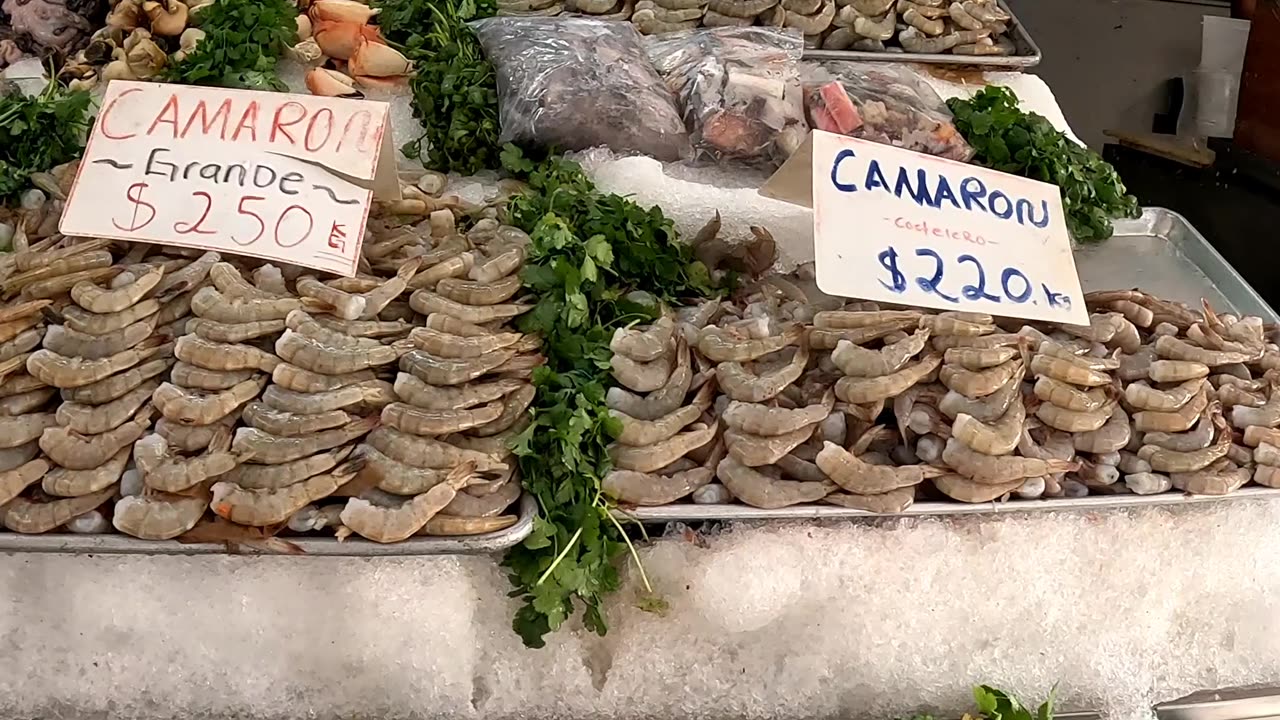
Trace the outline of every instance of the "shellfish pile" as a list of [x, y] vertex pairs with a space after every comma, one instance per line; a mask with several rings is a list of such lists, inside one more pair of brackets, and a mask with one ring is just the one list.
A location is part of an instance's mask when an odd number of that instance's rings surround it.
[[616, 468], [604, 481], [604, 492], [625, 505], [662, 505], [688, 498], [697, 503], [739, 502], [766, 509], [821, 502], [877, 513], [900, 513], [919, 498], [979, 502], [1124, 493], [1147, 495], [1173, 490], [1202, 495], [1226, 495], [1250, 481], [1273, 488], [1280, 477], [1280, 347], [1266, 337], [1261, 319], [1215, 312], [1206, 302], [1202, 312], [1134, 290], [1091, 293], [1089, 326], [1047, 325], [967, 313], [881, 307], [869, 302], [846, 303], [818, 292], [809, 275], [765, 278], [731, 301], [674, 309], [651, 326], [618, 331], [613, 340], [615, 387], [606, 400], [624, 429], [611, 450]]
[[14, 253], [0, 262], [0, 288], [10, 300], [0, 312], [0, 523], [18, 533], [119, 531], [149, 541], [179, 537], [206, 522], [303, 533], [325, 530], [386, 543], [424, 535], [470, 535], [501, 530], [517, 520], [505, 513], [522, 492], [508, 445], [533, 399], [532, 370], [543, 361], [536, 341], [504, 325], [531, 306], [515, 302], [528, 236], [496, 221], [494, 207], [467, 208], [483, 217], [464, 235], [454, 225], [462, 200], [434, 197], [415, 188], [388, 210], [429, 217], [416, 225], [374, 220], [356, 277], [322, 280], [302, 268], [247, 262], [179, 248], [31, 235], [44, 218], [18, 217]]
[[499, 14], [521, 16], [553, 16], [567, 13], [605, 20], [630, 20], [642, 34], [654, 34], [708, 27], [742, 27], [755, 25], [798, 29], [805, 36], [806, 46], [815, 49], [970, 55], [1015, 55], [1016, 49], [1007, 36], [1012, 17], [992, 0], [704, 0], [499, 0]]

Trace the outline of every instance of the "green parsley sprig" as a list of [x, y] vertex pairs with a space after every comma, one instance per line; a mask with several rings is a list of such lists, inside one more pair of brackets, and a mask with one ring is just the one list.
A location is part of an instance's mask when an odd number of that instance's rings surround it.
[[1056, 686], [1051, 690], [1047, 699], [1038, 707], [1034, 713], [1010, 693], [985, 685], [979, 685], [972, 690], [979, 715], [986, 720], [1053, 720]]
[[1000, 171], [1023, 176], [1060, 186], [1068, 229], [1077, 242], [1104, 241], [1113, 234], [1112, 218], [1138, 217], [1140, 210], [1137, 199], [1129, 194], [1115, 169], [1095, 152], [1075, 142], [1057, 129], [1043, 116], [1019, 110], [1017, 96], [1007, 87], [987, 86], [970, 99], [952, 98], [946, 102], [954, 116], [956, 127], [976, 152], [975, 162]]
[[446, 172], [473, 174], [483, 169], [497, 169], [500, 164], [498, 101], [496, 76], [477, 39], [466, 23], [472, 20], [494, 16], [497, 11], [495, 0], [376, 0], [375, 6], [382, 8], [378, 18], [385, 36], [396, 44], [415, 65], [415, 74], [411, 82], [413, 116], [424, 126], [424, 135], [407, 143], [401, 150], [408, 157], [421, 158], [427, 167]]
[[15, 90], [0, 96], [0, 204], [9, 204], [17, 201], [21, 193], [28, 188], [31, 174], [47, 171], [58, 165], [74, 160], [82, 155], [85, 136], [89, 127], [91, 98], [89, 92], [64, 90], [52, 79], [43, 92], [36, 96], [28, 96]]
[[656, 318], [658, 308], [626, 297], [633, 290], [644, 290], [666, 303], [691, 296], [706, 297], [716, 293], [706, 268], [694, 259], [689, 247], [678, 242], [673, 225], [657, 208], [644, 209], [626, 198], [600, 193], [575, 163], [554, 156], [536, 164], [511, 145], [501, 153], [505, 168], [528, 181], [532, 192], [510, 200], [506, 221], [529, 232], [533, 243], [521, 279], [538, 298], [535, 308], [518, 322], [522, 331], [542, 335], [547, 362], [532, 377], [537, 389], [530, 426], [517, 437], [515, 449], [525, 489], [537, 499], [540, 511], [531, 536], [503, 559], [515, 588], [511, 594], [524, 600], [512, 625], [529, 647], [544, 647], [546, 634], [559, 628], [575, 611], [575, 601], [582, 604], [585, 627], [602, 635], [608, 630], [600, 602], [620, 585], [614, 562], [631, 542], [609, 510], [600, 482], [613, 467], [606, 447], [621, 430], [604, 403], [611, 380], [609, 342], [616, 328]]
[[186, 57], [165, 69], [164, 80], [175, 83], [259, 90], [287, 91], [287, 87], [277, 74], [275, 65], [297, 39], [297, 10], [295, 4], [287, 0], [221, 0], [203, 8], [196, 17], [195, 25], [207, 34]]

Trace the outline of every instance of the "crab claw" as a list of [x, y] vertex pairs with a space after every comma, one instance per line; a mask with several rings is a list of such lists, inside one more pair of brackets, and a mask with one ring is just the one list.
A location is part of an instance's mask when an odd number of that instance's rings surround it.
[[314, 68], [308, 72], [305, 78], [305, 84], [309, 91], [315, 96], [334, 97], [359, 98], [364, 97], [354, 86], [354, 80], [342, 73], [324, 68]]
[[376, 27], [355, 23], [321, 20], [313, 24], [313, 38], [327, 57], [342, 60], [349, 60], [361, 40], [375, 44], [384, 43]]
[[348, 70], [354, 76], [388, 77], [406, 75], [412, 71], [412, 64], [404, 55], [387, 45], [371, 42], [362, 37], [358, 41], [354, 50], [349, 59]]
[[372, 8], [366, 4], [352, 0], [317, 0], [311, 4], [308, 14], [313, 21], [332, 21], [365, 24], [378, 13], [379, 9]]

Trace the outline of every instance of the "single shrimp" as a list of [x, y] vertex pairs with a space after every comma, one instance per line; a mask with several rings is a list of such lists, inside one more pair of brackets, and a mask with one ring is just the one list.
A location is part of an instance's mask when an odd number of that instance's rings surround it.
[[313, 414], [302, 414], [278, 410], [262, 402], [250, 402], [241, 413], [241, 420], [247, 425], [280, 437], [295, 437], [342, 426], [350, 422], [353, 418], [342, 410], [334, 410]]
[[899, 322], [907, 323], [906, 327], [917, 324], [922, 316], [921, 312], [916, 310], [894, 311], [821, 311], [815, 314], [812, 320], [814, 327], [837, 330], [861, 328]]
[[642, 506], [660, 506], [674, 502], [709, 484], [715, 477], [714, 463], [668, 472], [645, 473], [629, 470], [613, 470], [601, 481], [601, 488], [604, 493], [618, 502]]
[[369, 321], [376, 320], [377, 316], [392, 302], [408, 289], [410, 280], [415, 276], [422, 265], [421, 258], [412, 258], [403, 262], [397, 270], [394, 276], [375, 287], [363, 292], [360, 297], [364, 300], [364, 310], [359, 319]]
[[1155, 351], [1163, 358], [1174, 360], [1195, 362], [1212, 367], [1235, 363], [1245, 363], [1258, 359], [1261, 353], [1246, 353], [1208, 350], [1193, 345], [1174, 336], [1166, 336], [1157, 337], [1154, 343]]
[[352, 532], [372, 541], [382, 543], [398, 542], [413, 536], [455, 498], [459, 490], [472, 479], [473, 469], [470, 465], [462, 465], [455, 469], [445, 481], [395, 507], [379, 507], [362, 498], [351, 498], [340, 515], [344, 528], [339, 530], [340, 540]]
[[[217, 290], [227, 297], [233, 297], [267, 299], [276, 299], [287, 294], [287, 287], [283, 293], [269, 291], [248, 282], [235, 266], [226, 262], [218, 262], [211, 267], [209, 273], [209, 279]], [[279, 278], [283, 283], [283, 275]]]
[[260, 375], [236, 385], [225, 391], [215, 393], [187, 390], [167, 382], [160, 385], [151, 399], [162, 416], [172, 422], [187, 425], [209, 425], [228, 415], [238, 407], [256, 398], [268, 382], [266, 376]]
[[824, 442], [815, 459], [816, 466], [829, 478], [846, 491], [860, 495], [873, 495], [886, 493], [900, 488], [913, 487], [922, 483], [924, 479], [941, 474], [941, 470], [925, 465], [889, 466], [872, 465], [834, 443]]
[[968, 479], [985, 484], [998, 484], [1024, 480], [1028, 478], [1075, 471], [1079, 468], [1079, 462], [1053, 459], [1048, 460], [1010, 456], [991, 456], [972, 450], [957, 439], [953, 438], [946, 442], [942, 456], [943, 461]]
[[117, 289], [104, 289], [93, 283], [87, 281], [78, 283], [70, 289], [71, 298], [78, 305], [88, 311], [98, 313], [109, 313], [120, 312], [137, 303], [159, 284], [164, 273], [164, 267], [155, 267], [129, 284]]
[[717, 383], [724, 394], [732, 400], [744, 402], [762, 402], [775, 397], [799, 378], [807, 366], [810, 358], [809, 349], [806, 342], [801, 342], [791, 359], [779, 367], [757, 374], [750, 371], [737, 362], [722, 362], [715, 367], [715, 376]]
[[1138, 452], [1138, 457], [1148, 462], [1155, 471], [1164, 473], [1179, 472], [1193, 472], [1201, 470], [1226, 456], [1231, 447], [1232, 439], [1226, 423], [1221, 415], [1220, 408], [1216, 413], [1212, 407], [1208, 413], [1213, 419], [1213, 424], [1218, 434], [1218, 441], [1204, 448], [1185, 452], [1173, 451], [1154, 445], [1144, 445]]
[[77, 497], [98, 492], [119, 482], [131, 457], [131, 448], [126, 445], [104, 464], [96, 468], [84, 470], [73, 470], [61, 467], [52, 468], [43, 476], [41, 488], [47, 495], [58, 497]]
[[19, 497], [14, 499], [5, 506], [5, 512], [1, 513], [5, 527], [14, 532], [26, 534], [43, 534], [62, 526], [82, 515], [91, 512], [111, 500], [116, 495], [117, 487], [113, 485], [95, 493], [78, 497], [42, 502]]
[[348, 458], [355, 449], [351, 446], [343, 446], [285, 463], [270, 465], [241, 464], [220, 478], [249, 490], [279, 489], [329, 471], [336, 467]]
[[[1213, 421], [1208, 414], [1202, 414], [1193, 428], [1185, 432], [1172, 433], [1168, 432], [1147, 432], [1142, 438], [1142, 442], [1147, 445], [1152, 445], [1174, 451], [1185, 452], [1207, 448], [1212, 442], [1215, 435]], [[1251, 432], [1254, 428], [1250, 427], [1245, 429], [1244, 438], [1247, 444], [1251, 444], [1250, 439], [1258, 440], [1259, 435]]]
[[333, 375], [350, 373], [396, 362], [402, 355], [413, 347], [412, 341], [399, 341], [375, 348], [344, 348], [328, 346], [291, 330], [287, 330], [275, 341], [275, 350], [280, 359], [297, 366], [317, 373]]
[[763, 436], [775, 436], [797, 431], [823, 421], [830, 415], [834, 404], [834, 394], [829, 390], [821, 402], [796, 409], [773, 408], [762, 405], [734, 401], [720, 414], [727, 427], [746, 433]]
[[161, 338], [148, 338], [132, 348], [104, 358], [91, 360], [63, 356], [48, 350], [39, 350], [30, 355], [26, 362], [27, 372], [44, 383], [55, 387], [72, 389], [90, 385], [133, 367], [141, 362], [171, 349], [173, 345], [164, 345]]
[[294, 513], [311, 503], [329, 496], [356, 476], [362, 466], [362, 460], [350, 460], [326, 473], [277, 489], [248, 490], [229, 482], [218, 482], [212, 486], [212, 499], [210, 507], [218, 516], [237, 524], [258, 527], [263, 527], [285, 523]]
[[643, 363], [635, 361], [623, 355], [615, 354], [610, 359], [613, 378], [625, 387], [635, 392], [648, 392], [659, 389], [665, 384], [673, 369], [671, 355], [661, 355], [655, 360]]
[[270, 374], [281, 361], [276, 356], [255, 346], [244, 344], [234, 344], [211, 342], [194, 335], [182, 335], [177, 341], [174, 347], [174, 353], [177, 359], [205, 369], [219, 371], [256, 370]]
[[[313, 320], [319, 325], [330, 330], [349, 336], [369, 339], [380, 338], [399, 337], [407, 334], [413, 326], [408, 323], [405, 318], [393, 318], [389, 317], [397, 306], [394, 302], [380, 314], [386, 319], [373, 321], [347, 321], [331, 316], [323, 314], [311, 316]], [[406, 307], [404, 309], [409, 316], [413, 314]]]
[[1047, 403], [1043, 403], [1036, 407], [1035, 416], [1046, 425], [1063, 432], [1078, 433], [1095, 431], [1102, 427], [1112, 415], [1117, 403], [1115, 399], [1110, 399], [1107, 404], [1095, 411], [1084, 412], [1070, 410]]
[[193, 390], [218, 391], [227, 390], [254, 377], [257, 373], [256, 369], [225, 371], [210, 370], [196, 366], [186, 362], [178, 361], [173, 366], [170, 377], [172, 383], [180, 387]]
[[229, 472], [237, 466], [241, 460], [240, 456], [229, 452], [231, 441], [231, 429], [224, 425], [217, 425], [206, 451], [194, 457], [185, 457], [174, 454], [163, 436], [156, 434], [147, 435], [137, 440], [133, 445], [134, 460], [147, 487], [160, 491], [174, 493], [183, 492], [207, 480]]
[[119, 427], [135, 415], [151, 398], [152, 394], [161, 384], [158, 378], [145, 382], [117, 399], [101, 405], [88, 405], [71, 402], [64, 402], [59, 405], [55, 414], [58, 424], [83, 435], [97, 435]]
[[791, 452], [811, 438], [817, 427], [817, 423], [790, 432], [772, 436], [762, 436], [731, 429], [725, 431], [724, 436], [729, 454], [744, 465], [755, 467], [775, 464], [777, 460]]
[[194, 334], [206, 340], [223, 343], [243, 343], [247, 341], [279, 333], [285, 328], [285, 321], [277, 319], [235, 324], [223, 323], [203, 318], [191, 318], [186, 325], [186, 331]]
[[489, 283], [452, 277], [439, 280], [433, 289], [437, 294], [451, 301], [470, 306], [490, 306], [504, 302], [512, 297], [522, 289], [523, 284], [519, 275], [511, 275]]
[[1010, 360], [1004, 364], [979, 371], [970, 371], [958, 366], [942, 364], [938, 379], [949, 389], [971, 398], [985, 397], [995, 392], [1009, 383], [1012, 379], [1021, 377], [1024, 366], [1020, 360]]
[[[478, 518], [498, 516], [520, 498], [523, 487], [518, 479], [509, 478], [486, 494], [480, 495], [472, 494], [472, 487], [468, 487], [456, 493], [454, 499], [440, 511], [441, 515]], [[712, 475], [713, 471], [708, 468], [705, 473], [709, 479]]]
[[228, 297], [212, 287], [202, 287], [190, 299], [190, 309], [199, 317], [219, 322], [233, 324], [284, 319], [290, 312], [301, 307], [301, 300], [290, 297], [270, 299], [262, 298]]
[[516, 357], [516, 353], [510, 349], [493, 352], [478, 358], [458, 360], [438, 357], [420, 350], [409, 351], [400, 357], [399, 366], [401, 370], [411, 374], [428, 384], [451, 386], [469, 382], [498, 369]]
[[56, 388], [44, 387], [37, 389], [0, 398], [0, 415], [17, 416], [33, 413], [43, 408], [53, 397], [58, 392]]
[[[1177, 411], [1169, 412], [1139, 411], [1133, 415], [1135, 429], [1144, 432], [1156, 432], [1179, 433], [1189, 430], [1209, 404], [1209, 398], [1206, 388], [1202, 387], [1194, 398]], [[1235, 414], [1233, 409], [1233, 420]]]
[[134, 419], [114, 429], [98, 435], [84, 437], [67, 428], [52, 426], [46, 427], [39, 437], [40, 448], [48, 457], [61, 467], [74, 470], [87, 470], [96, 468], [106, 463], [123, 447], [130, 445], [150, 427], [151, 411], [149, 407], [143, 409]]
[[831, 350], [838, 346], [839, 342], [846, 341], [854, 345], [860, 345], [886, 337], [896, 332], [916, 328], [917, 324], [916, 320], [902, 320], [877, 324], [864, 327], [843, 329], [829, 329], [817, 327], [810, 328], [806, 334], [805, 338], [811, 348], [817, 350]]
[[963, 413], [971, 416], [984, 423], [992, 423], [1004, 416], [1015, 398], [1020, 395], [1021, 380], [1012, 377], [1006, 384], [994, 392], [983, 397], [970, 398], [953, 390], [948, 391], [938, 400], [937, 408], [947, 417], [954, 418]]
[[638, 396], [621, 388], [613, 387], [606, 392], [606, 404], [609, 409], [616, 410], [636, 419], [649, 421], [656, 420], [676, 410], [684, 402], [693, 378], [689, 349], [683, 336], [677, 336], [676, 349], [676, 365], [666, 383], [660, 388], [644, 396]]
[[446, 481], [452, 476], [453, 468], [418, 468], [400, 462], [389, 457], [369, 445], [359, 445], [356, 452], [366, 461], [361, 474], [374, 482], [379, 489], [393, 494], [410, 496], [421, 494]]
[[942, 313], [938, 315], [923, 315], [919, 321], [919, 327], [928, 330], [935, 336], [953, 336], [972, 337], [986, 335], [995, 331], [996, 327], [990, 321], [990, 316], [986, 316], [987, 322], [977, 322], [947, 313]]
[[168, 540], [178, 537], [195, 527], [207, 510], [209, 499], [202, 495], [156, 494], [123, 497], [115, 504], [112, 515], [112, 525], [122, 533], [144, 540]]
[[1162, 412], [1174, 412], [1190, 401], [1206, 385], [1203, 377], [1185, 381], [1176, 387], [1168, 390], [1157, 390], [1140, 381], [1129, 384], [1124, 390], [1124, 397], [1129, 406], [1138, 410], [1148, 410]]
[[455, 410], [428, 410], [397, 402], [389, 404], [383, 408], [381, 415], [381, 424], [411, 434], [423, 436], [439, 436], [474, 428], [497, 419], [502, 413], [504, 404], [499, 400], [478, 407]]
[[1271, 428], [1280, 426], [1280, 382], [1272, 379], [1266, 402], [1261, 407], [1250, 407], [1242, 405], [1233, 406], [1230, 413], [1233, 426], [1243, 429], [1253, 426], [1262, 426]]
[[919, 361], [910, 365], [895, 373], [871, 379], [846, 376], [837, 381], [835, 388], [836, 394], [841, 400], [853, 404], [865, 404], [885, 400], [900, 394], [910, 387], [922, 381], [936, 370], [941, 363], [941, 356], [931, 353], [926, 355]]
[[296, 280], [295, 287], [299, 295], [316, 300], [332, 308], [333, 314], [345, 320], [358, 320], [364, 313], [366, 302], [362, 296], [350, 294], [324, 284], [312, 275], [303, 275]]
[[879, 350], [871, 350], [857, 346], [842, 340], [832, 352], [831, 359], [845, 375], [863, 377], [878, 377], [898, 372], [913, 358], [923, 350], [929, 338], [929, 330], [917, 330], [914, 334], [900, 341], [888, 344]]
[[1229, 461], [1224, 459], [1216, 462], [1212, 465], [1199, 471], [1183, 473], [1170, 473], [1169, 477], [1173, 487], [1190, 494], [1209, 495], [1226, 495], [1237, 490], [1250, 480], [1252, 473], [1248, 468], [1239, 468]]
[[989, 455], [1004, 455], [1012, 452], [1018, 444], [1026, 416], [1025, 408], [1020, 398], [1015, 398], [1003, 417], [991, 424], [986, 424], [969, 415], [962, 413], [957, 415], [952, 426], [952, 435], [974, 450]]
[[969, 503], [981, 503], [994, 501], [1003, 498], [1022, 487], [1027, 479], [1020, 478], [1005, 482], [986, 483], [970, 479], [954, 473], [949, 473], [933, 478], [933, 482], [940, 492], [954, 500]]
[[397, 397], [391, 384], [380, 380], [368, 380], [331, 390], [309, 393], [301, 393], [286, 389], [278, 385], [268, 387], [262, 398], [263, 403], [274, 410], [302, 415], [314, 415], [342, 409], [357, 405], [381, 407], [396, 401]]
[[708, 444], [716, 437], [717, 429], [715, 425], [695, 424], [686, 431], [674, 435], [666, 439], [645, 447], [633, 447], [615, 444], [610, 446], [609, 451], [615, 467], [624, 470], [632, 470], [645, 473], [655, 471], [668, 465], [693, 450]]
[[438, 357], [463, 359], [480, 357], [488, 353], [511, 347], [524, 338], [523, 334], [507, 332], [473, 336], [453, 335], [425, 327], [412, 329], [409, 336], [415, 347]]
[[1038, 353], [1031, 358], [1030, 367], [1031, 372], [1036, 376], [1045, 375], [1062, 382], [1085, 387], [1097, 387], [1110, 384], [1112, 379], [1103, 372], [1090, 369], [1067, 359]]
[[991, 348], [980, 348], [958, 347], [945, 350], [944, 355], [944, 363], [958, 366], [971, 371], [979, 371], [1002, 365], [1017, 357], [1018, 349], [1014, 347], [1004, 346]]
[[424, 289], [414, 291], [410, 298], [410, 305], [415, 311], [425, 315], [432, 313], [443, 313], [470, 323], [480, 324], [513, 318], [532, 309], [533, 305], [504, 303], [481, 306], [464, 305]]
[[610, 342], [610, 349], [616, 355], [621, 355], [637, 362], [651, 362], [668, 351], [675, 328], [675, 323], [670, 316], [663, 315], [645, 330], [622, 328], [616, 330]]
[[915, 486], [893, 490], [885, 493], [865, 495], [840, 492], [833, 492], [822, 499], [825, 502], [842, 507], [882, 515], [889, 515], [902, 513], [913, 504], [915, 497]]
[[288, 363], [279, 363], [272, 372], [272, 382], [284, 389], [301, 393], [316, 393], [330, 391], [351, 385], [377, 380], [377, 376], [371, 369], [337, 375], [326, 375], [310, 371]]
[[1168, 360], [1154, 360], [1148, 368], [1147, 375], [1154, 382], [1182, 382], [1207, 377], [1210, 371], [1209, 366], [1203, 363], [1192, 361]]
[[1111, 415], [1101, 427], [1093, 431], [1077, 432], [1072, 436], [1075, 449], [1083, 452], [1100, 453], [1108, 453], [1115, 452], [1128, 445], [1132, 436], [1132, 428], [1129, 416], [1122, 407], [1115, 406]]
[[[508, 464], [498, 457], [488, 452], [472, 449], [466, 449], [442, 440], [407, 434], [390, 427], [380, 427], [368, 434], [366, 442], [384, 455], [398, 462], [418, 468], [427, 469], [452, 468], [464, 463], [473, 464], [477, 472], [501, 472], [508, 469]], [[510, 450], [505, 446], [501, 448], [503, 455], [510, 455]]]
[[1099, 387], [1083, 389], [1042, 374], [1036, 381], [1033, 392], [1038, 399], [1065, 409], [1081, 412], [1092, 412], [1100, 409], [1110, 401], [1103, 389]]
[[378, 417], [358, 419], [345, 426], [300, 437], [277, 437], [253, 428], [237, 428], [233, 439], [232, 452], [249, 458], [250, 462], [261, 464], [280, 464], [316, 454], [347, 443], [365, 435], [378, 424]]
[[213, 266], [222, 259], [217, 252], [209, 251], [179, 269], [166, 270], [166, 273], [152, 291], [153, 295], [160, 296], [168, 294], [172, 291], [185, 292], [195, 289], [207, 278]]
[[[0, 472], [0, 507], [4, 506], [18, 496], [28, 488], [40, 482], [52, 467], [46, 459], [32, 459], [16, 467]], [[1, 517], [4, 512], [0, 512]]]
[[743, 464], [730, 455], [720, 460], [716, 467], [716, 476], [735, 497], [751, 506], [764, 509], [774, 509], [821, 500], [837, 488], [832, 482], [806, 482], [775, 479], [755, 468]]
[[471, 433], [478, 436], [488, 436], [502, 433], [511, 428], [523, 418], [528, 416], [527, 411], [538, 393], [532, 384], [524, 384], [513, 392], [502, 398], [503, 408], [502, 413], [494, 420], [471, 429]]
[[705, 357], [715, 363], [752, 361], [780, 350], [786, 347], [800, 343], [804, 336], [804, 328], [799, 325], [791, 325], [778, 335], [762, 339], [742, 339], [714, 326], [708, 326], [699, 331], [698, 350]]

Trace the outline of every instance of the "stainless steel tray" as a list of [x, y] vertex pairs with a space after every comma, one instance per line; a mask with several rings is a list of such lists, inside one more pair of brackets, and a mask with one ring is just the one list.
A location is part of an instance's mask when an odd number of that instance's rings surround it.
[[984, 68], [1021, 71], [1038, 65], [1042, 57], [1041, 51], [1024, 26], [1004, 0], [997, 0], [998, 4], [1012, 17], [1009, 36], [1016, 49], [1016, 54], [1009, 56], [970, 56], [947, 54], [933, 54], [828, 50], [806, 49], [803, 54], [804, 59], [825, 60], [842, 60], [888, 62], [904, 62], [968, 66], [980, 66]]
[[[1144, 208], [1140, 218], [1115, 222], [1115, 236], [1103, 243], [1076, 250], [1075, 261], [1085, 291], [1137, 287], [1168, 299], [1178, 300], [1198, 307], [1202, 297], [1214, 305], [1216, 310], [1260, 316], [1267, 322], [1280, 322], [1276, 313], [1184, 217], [1165, 208]], [[1062, 510], [1081, 510], [1141, 506], [1180, 505], [1224, 500], [1280, 497], [1280, 490], [1260, 487], [1248, 487], [1226, 496], [1189, 496], [1176, 492], [1150, 496], [1124, 495], [1103, 495], [1069, 499], [1013, 500], [1002, 503], [967, 504], [956, 502], [934, 501], [917, 503], [902, 513], [889, 516], [924, 516]], [[616, 511], [618, 516], [643, 521], [751, 520], [874, 517], [878, 514], [825, 504], [803, 505], [767, 511], [740, 504], [706, 505], [679, 503], [659, 507], [629, 508]]]
[[992, 514], [1019, 512], [1110, 509], [1140, 506], [1146, 507], [1194, 504], [1242, 499], [1280, 498], [1280, 489], [1247, 487], [1225, 496], [1193, 496], [1175, 492], [1144, 496], [1125, 494], [1037, 500], [1011, 500], [1003, 503], [993, 502], [972, 504], [940, 501], [919, 502], [901, 513], [881, 514], [823, 504], [809, 504], [769, 510], [739, 504], [707, 505], [680, 503], [656, 507], [620, 508], [613, 511], [617, 518], [646, 522], [656, 522], [724, 520], [786, 520]]
[[1182, 301], [1198, 308], [1202, 298], [1209, 300], [1217, 310], [1260, 316], [1268, 323], [1280, 321], [1275, 311], [1186, 219], [1174, 212], [1163, 208], [1146, 207], [1138, 219], [1116, 221], [1115, 236], [1104, 243], [1076, 249], [1075, 260], [1085, 291], [1106, 289], [1139, 288], [1169, 299]]
[[[497, 532], [471, 536], [447, 537], [415, 537], [400, 543], [381, 544], [355, 538], [340, 542], [333, 538], [300, 537], [287, 539], [303, 549], [305, 555], [331, 557], [379, 557], [478, 554], [489, 554], [503, 551], [521, 542], [531, 533], [537, 503], [531, 495], [524, 494], [519, 503], [519, 518], [513, 526]], [[211, 555], [228, 554], [224, 544], [184, 544], [173, 541], [148, 541], [117, 534], [85, 535], [64, 533], [37, 535], [25, 535], [0, 532], [0, 552], [72, 554], [152, 555]], [[256, 554], [252, 549], [241, 546], [243, 554]]]

